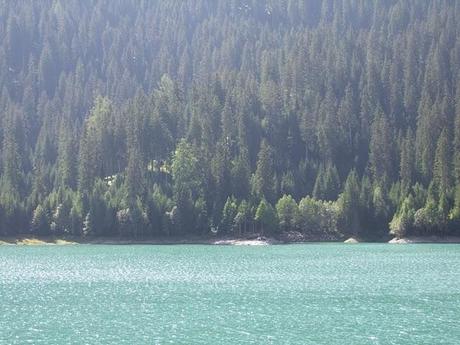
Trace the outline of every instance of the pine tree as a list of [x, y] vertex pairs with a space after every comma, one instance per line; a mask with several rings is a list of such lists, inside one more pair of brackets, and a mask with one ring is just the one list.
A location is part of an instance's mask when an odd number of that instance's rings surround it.
[[105, 177], [105, 173], [110, 169], [107, 169], [107, 160], [106, 156], [110, 153], [110, 143], [106, 138], [110, 135], [107, 131], [109, 127], [110, 115], [112, 111], [112, 107], [110, 102], [107, 98], [97, 97], [94, 102], [94, 105], [89, 116], [85, 122], [83, 131], [80, 142], [80, 150], [78, 172], [79, 190], [87, 194], [91, 189], [96, 177]]
[[339, 199], [340, 211], [344, 229], [346, 233], [356, 236], [360, 235], [362, 231], [361, 227], [360, 212], [359, 213], [360, 207], [360, 189], [359, 185], [358, 178], [356, 171], [352, 170], [349, 174], [345, 183], [344, 190]]
[[400, 168], [400, 176], [401, 182], [403, 186], [403, 189], [407, 189], [413, 183], [415, 176], [414, 169], [415, 165], [414, 144], [415, 146], [413, 135], [411, 130], [409, 129], [406, 136], [403, 140], [401, 149]]
[[8, 193], [19, 196], [23, 195], [24, 183], [23, 167], [24, 157], [24, 126], [21, 117], [17, 114], [11, 114], [6, 120], [6, 125], [3, 134], [3, 165], [3, 189]]
[[[172, 1], [146, 2], [139, 6], [134, 0], [105, 2], [97, 0], [90, 2], [45, 2], [39, 6], [27, 2], [1, 1], [0, 53], [0, 231], [14, 234], [31, 228], [34, 212], [40, 205], [47, 215], [51, 232], [81, 234], [86, 215], [93, 235], [114, 235], [119, 228], [126, 237], [159, 234], [203, 233], [219, 225], [226, 199], [232, 196], [242, 201], [233, 220], [236, 230], [249, 232], [254, 220], [252, 207], [265, 197], [272, 205], [286, 194], [300, 201], [304, 197], [302, 223], [307, 234], [321, 238], [335, 238], [338, 224], [345, 233], [359, 227], [361, 236], [382, 237], [390, 222], [399, 233], [420, 234], [444, 234], [457, 228], [455, 186], [460, 185], [460, 105], [458, 22], [458, 2], [376, 1], [277, 1], [243, 3], [219, 0], [187, 4]], [[342, 182], [353, 169], [359, 177], [359, 207], [341, 208], [351, 189]], [[404, 226], [412, 216], [405, 205], [412, 196], [415, 210], [413, 226]]]
[[273, 151], [268, 143], [264, 140], [261, 145], [260, 151], [259, 151], [256, 171], [253, 178], [253, 190], [255, 195], [261, 199], [265, 198], [268, 200], [274, 199], [275, 193], [274, 184], [275, 186], [274, 165], [274, 160]]
[[73, 135], [70, 131], [68, 123], [64, 119], [61, 123], [59, 134], [58, 155], [58, 170], [57, 179], [58, 179], [57, 186], [65, 187], [76, 188], [76, 169], [75, 162], [76, 164], [75, 144], [73, 139]]
[[131, 133], [128, 139], [128, 162], [126, 170], [126, 181], [128, 193], [128, 197], [130, 205], [134, 205], [136, 198], [143, 195], [145, 191], [144, 185], [145, 181], [145, 175], [144, 171], [145, 167], [141, 157], [139, 144], [137, 138]]
[[313, 196], [317, 199], [323, 200], [330, 201], [336, 200], [340, 189], [340, 179], [336, 167], [332, 165], [328, 165], [325, 170], [321, 167], [318, 173], [313, 192]]
[[233, 165], [231, 169], [231, 174], [232, 178], [231, 180], [233, 195], [239, 199], [247, 198], [250, 188], [250, 176], [251, 172], [249, 159], [248, 157], [248, 153], [246, 149], [242, 149], [239, 154], [237, 158], [233, 161]]
[[454, 222], [454, 224], [458, 226], [460, 222], [460, 185], [457, 185], [456, 190], [455, 188], [454, 205], [449, 215], [449, 219]]
[[458, 185], [460, 182], [460, 86], [457, 86], [457, 95], [456, 99], [457, 101], [456, 108], [456, 112], [454, 126], [454, 143], [453, 149], [454, 155], [453, 159], [454, 165], [454, 173], [455, 181]]
[[451, 165], [450, 167], [451, 160], [451, 156], [450, 152], [448, 135], [446, 130], [443, 130], [438, 140], [437, 145], [434, 164], [433, 173], [433, 180], [435, 184], [437, 191], [440, 195], [442, 194], [447, 197], [447, 196], [451, 195], [452, 190], [451, 175]]
[[370, 163], [371, 169], [374, 179], [379, 181], [385, 179], [391, 180], [394, 177], [395, 169], [394, 156], [395, 158], [392, 136], [392, 131], [388, 121], [385, 116], [380, 112], [377, 113], [372, 126], [372, 131], [370, 147]]
[[211, 163], [212, 167], [212, 173], [215, 184], [215, 194], [216, 204], [222, 207], [225, 201], [229, 196], [232, 192], [231, 179], [230, 154], [230, 150], [229, 143], [226, 139], [224, 142], [218, 142], [216, 152], [213, 158]]

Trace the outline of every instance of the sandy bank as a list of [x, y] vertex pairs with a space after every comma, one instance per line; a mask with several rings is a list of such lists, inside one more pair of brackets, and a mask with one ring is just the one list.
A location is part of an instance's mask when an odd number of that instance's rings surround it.
[[77, 242], [69, 240], [64, 239], [46, 238], [24, 237], [19, 238], [8, 238], [0, 240], [0, 245], [17, 245], [32, 246], [55, 245], [70, 245], [77, 244]]

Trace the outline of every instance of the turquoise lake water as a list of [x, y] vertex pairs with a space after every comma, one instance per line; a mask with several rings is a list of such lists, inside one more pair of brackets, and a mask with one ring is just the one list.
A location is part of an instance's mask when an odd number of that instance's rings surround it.
[[62, 247], [30, 247], [0, 246], [0, 344], [268, 344], [460, 344], [460, 245], [402, 245], [368, 244], [358, 245], [326, 244], [309, 244], [264, 247], [176, 246], [113, 246], [85, 245]]

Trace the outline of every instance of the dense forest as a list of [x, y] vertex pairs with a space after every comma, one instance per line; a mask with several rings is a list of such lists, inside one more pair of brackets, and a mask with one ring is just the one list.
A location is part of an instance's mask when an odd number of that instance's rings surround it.
[[265, 233], [277, 234], [296, 231], [308, 238], [329, 239], [352, 235], [370, 239], [410, 235], [440, 235], [460, 233], [460, 18], [460, 2], [444, 0], [142, 0], [64, 0], [18, 1], [2, 0], [0, 10], [0, 235], [13, 236], [17, 234], [137, 237]]

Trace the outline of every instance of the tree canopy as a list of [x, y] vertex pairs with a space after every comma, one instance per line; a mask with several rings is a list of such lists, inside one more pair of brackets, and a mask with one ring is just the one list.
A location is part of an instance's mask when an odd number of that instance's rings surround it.
[[214, 0], [174, 1], [44, 0], [39, 2], [7, 1], [0, 2], [0, 222], [0, 236], [25, 233], [85, 236], [147, 236], [268, 231], [293, 231], [378, 238], [388, 235], [459, 233], [460, 210], [460, 4], [456, 1], [390, 0], [386, 1], [334, 0]]

